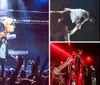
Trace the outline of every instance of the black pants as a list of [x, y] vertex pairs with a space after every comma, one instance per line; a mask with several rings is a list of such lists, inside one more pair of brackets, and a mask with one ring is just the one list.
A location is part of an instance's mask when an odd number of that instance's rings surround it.
[[0, 58], [0, 63], [2, 68], [1, 71], [1, 75], [3, 79], [4, 76], [4, 71], [5, 59]]

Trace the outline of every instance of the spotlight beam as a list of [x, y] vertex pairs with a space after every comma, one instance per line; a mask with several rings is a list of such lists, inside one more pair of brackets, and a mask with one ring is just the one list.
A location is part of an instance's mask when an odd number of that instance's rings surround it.
[[[18, 0], [18, 3], [19, 9], [27, 11], [27, 10], [23, 1], [24, 0]], [[27, 12], [21, 12], [21, 16], [23, 17], [27, 17], [28, 16]]]
[[0, 8], [3, 9], [7, 9], [8, 7], [8, 1], [6, 0], [0, 0]]
[[71, 55], [65, 51], [53, 44], [50, 45], [52, 46], [58, 50], [65, 54], [69, 57], [73, 56]]

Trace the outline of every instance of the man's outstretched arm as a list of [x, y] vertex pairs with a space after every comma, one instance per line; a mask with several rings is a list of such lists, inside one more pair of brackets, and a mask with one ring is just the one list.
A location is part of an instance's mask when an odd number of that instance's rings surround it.
[[50, 11], [50, 13], [56, 13], [63, 14], [63, 13], [71, 11], [71, 9], [69, 8], [64, 8], [64, 10], [60, 11]]

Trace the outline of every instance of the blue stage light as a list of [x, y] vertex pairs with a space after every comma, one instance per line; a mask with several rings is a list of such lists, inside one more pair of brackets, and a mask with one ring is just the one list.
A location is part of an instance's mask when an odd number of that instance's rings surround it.
[[39, 0], [40, 3], [48, 3], [49, 0]]
[[7, 9], [8, 7], [8, 1], [6, 0], [1, 0], [0, 3], [0, 9]]

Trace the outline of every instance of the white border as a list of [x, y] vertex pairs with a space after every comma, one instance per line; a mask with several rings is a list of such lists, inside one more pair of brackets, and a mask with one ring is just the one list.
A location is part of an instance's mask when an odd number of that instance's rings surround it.
[[51, 43], [50, 38], [50, 0], [49, 1], [49, 85], [50, 85], [50, 41]]
[[65, 41], [51, 41], [51, 43], [100, 43], [100, 41], [69, 41], [71, 42]]

